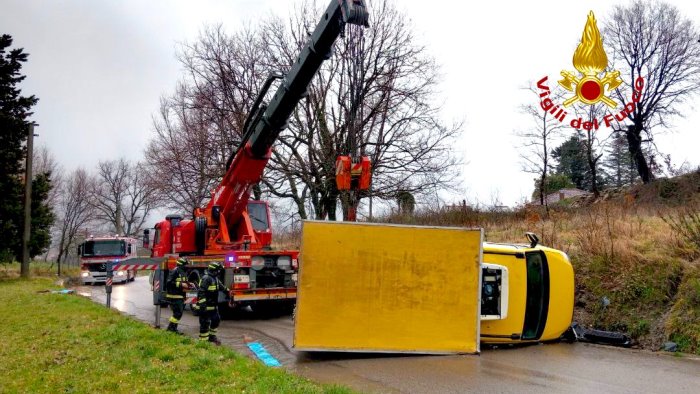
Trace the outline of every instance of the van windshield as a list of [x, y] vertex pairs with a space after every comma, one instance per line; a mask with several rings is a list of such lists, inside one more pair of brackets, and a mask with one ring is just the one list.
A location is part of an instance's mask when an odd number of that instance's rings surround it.
[[535, 340], [540, 338], [544, 330], [546, 324], [549, 302], [549, 276], [548, 265], [544, 253], [540, 251], [526, 253], [527, 285], [526, 307], [525, 318], [522, 335], [522, 339], [531, 340]]
[[82, 257], [92, 257], [115, 256], [122, 256], [126, 255], [126, 248], [124, 240], [89, 240], [84, 243], [82, 250]]

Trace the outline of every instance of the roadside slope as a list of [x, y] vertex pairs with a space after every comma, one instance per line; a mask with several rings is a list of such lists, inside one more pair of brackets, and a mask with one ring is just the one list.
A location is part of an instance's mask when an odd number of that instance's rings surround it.
[[249, 392], [254, 393], [283, 392], [319, 392], [342, 393], [350, 391], [341, 387], [317, 384], [279, 369], [273, 369], [239, 355], [229, 348], [196, 343], [193, 339], [156, 330], [81, 297], [41, 291], [56, 288], [49, 279], [39, 278], [30, 280], [8, 279], [0, 280], [0, 314], [3, 318], [0, 340], [0, 376], [4, 377], [0, 383], [0, 392]]

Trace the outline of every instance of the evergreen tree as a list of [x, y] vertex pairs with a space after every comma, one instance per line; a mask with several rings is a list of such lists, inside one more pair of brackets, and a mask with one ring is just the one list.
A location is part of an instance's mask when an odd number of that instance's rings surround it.
[[565, 176], [573, 183], [576, 188], [580, 189], [589, 190], [591, 185], [589, 172], [583, 142], [577, 134], [571, 137], [552, 151], [552, 156], [558, 163], [555, 170], [556, 174]]
[[[31, 226], [31, 236], [29, 246], [29, 250], [30, 256], [35, 256], [45, 253], [49, 246], [51, 241], [51, 235], [50, 230], [55, 220], [55, 216], [52, 208], [47, 202], [50, 190], [53, 187], [51, 181], [51, 174], [48, 172], [37, 175], [32, 182]], [[21, 255], [21, 250], [17, 250], [17, 256]]]
[[[23, 214], [23, 192], [24, 188], [23, 167], [27, 153], [24, 146], [27, 136], [31, 109], [39, 99], [33, 96], [22, 96], [18, 86], [25, 77], [20, 72], [22, 65], [28, 59], [22, 48], [10, 49], [13, 41], [10, 35], [0, 35], [0, 236], [0, 261], [9, 261], [18, 257], [21, 249], [21, 241]], [[47, 231], [53, 220], [53, 215], [46, 201], [51, 186], [49, 173], [37, 176], [32, 185], [38, 189], [33, 194], [34, 200], [32, 206], [32, 224], [36, 221], [36, 228], [32, 228], [30, 247], [32, 253], [46, 249], [49, 243]]]
[[608, 149], [606, 151], [606, 156], [604, 160], [603, 165], [608, 175], [608, 185], [615, 187], [619, 187], [631, 185], [636, 181], [638, 177], [636, 165], [628, 149], [628, 143], [625, 135], [620, 132], [615, 132]]

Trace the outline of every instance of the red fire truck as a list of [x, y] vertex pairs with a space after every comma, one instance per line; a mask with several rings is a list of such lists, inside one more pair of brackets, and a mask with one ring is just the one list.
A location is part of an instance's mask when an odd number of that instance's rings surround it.
[[[347, 24], [368, 26], [368, 14], [363, 0], [332, 0], [310, 38], [287, 74], [273, 73], [265, 82], [254, 103], [241, 133], [242, 139], [240, 145], [230, 156], [227, 163], [227, 171], [205, 207], [195, 209], [191, 219], [178, 214], [169, 216], [155, 225], [151, 250], [152, 260], [160, 258], [161, 266], [154, 278], [154, 303], [163, 304], [162, 290], [167, 271], [174, 268], [177, 257], [185, 256], [191, 261], [188, 267], [190, 282], [197, 283], [210, 262], [220, 262], [225, 268], [222, 280], [229, 290], [229, 294], [220, 294], [220, 302], [228, 301], [229, 305], [252, 304], [253, 308], [268, 305], [292, 305], [296, 297], [298, 250], [273, 250], [269, 207], [266, 202], [250, 200], [251, 190], [260, 180], [271, 155], [271, 149], [300, 99], [305, 95], [308, 87], [324, 60], [331, 56], [332, 46]], [[279, 86], [269, 102], [265, 102], [269, 88], [277, 81]], [[361, 172], [348, 168], [347, 173], [354, 177], [362, 176]], [[144, 244], [149, 243], [150, 235], [147, 230], [144, 234]]]
[[[139, 241], [135, 238], [115, 236], [111, 236], [95, 237], [91, 236], [78, 246], [78, 255], [80, 259], [81, 275], [82, 284], [89, 284], [104, 283], [107, 278], [107, 264], [114, 264], [137, 257], [137, 246]], [[136, 270], [122, 270], [114, 272], [113, 283], [124, 283], [133, 281], [136, 275]]]

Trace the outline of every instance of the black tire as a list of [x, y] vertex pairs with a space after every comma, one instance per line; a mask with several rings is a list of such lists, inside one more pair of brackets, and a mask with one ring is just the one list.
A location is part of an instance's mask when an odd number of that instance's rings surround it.
[[[189, 282], [194, 284], [194, 285], [198, 287], [201, 276], [198, 270], [193, 270], [188, 273], [187, 277]], [[194, 316], [198, 316], [199, 315], [198, 311], [193, 308], [193, 304], [192, 306], [190, 303], [189, 308]]]
[[199, 216], [195, 218], [195, 244], [196, 250], [198, 255], [203, 255], [206, 245], [206, 236], [207, 222], [206, 217]]
[[193, 270], [189, 272], [187, 276], [189, 282], [195, 284], [195, 286], [198, 286], [201, 278], [199, 271], [195, 270]]

